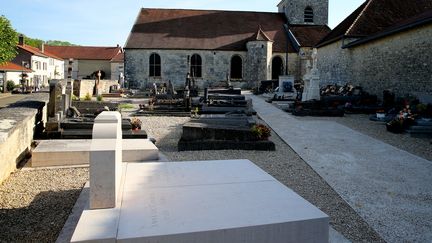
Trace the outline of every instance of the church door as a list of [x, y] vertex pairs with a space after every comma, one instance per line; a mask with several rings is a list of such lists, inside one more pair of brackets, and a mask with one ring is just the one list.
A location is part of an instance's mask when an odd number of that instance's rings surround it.
[[278, 80], [280, 75], [284, 74], [283, 73], [284, 68], [282, 58], [281, 58], [278, 56], [277, 56], [273, 58], [272, 63], [272, 80]]

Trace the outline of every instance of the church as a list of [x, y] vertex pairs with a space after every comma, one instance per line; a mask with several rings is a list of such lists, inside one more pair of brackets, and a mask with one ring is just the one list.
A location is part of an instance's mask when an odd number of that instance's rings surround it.
[[307, 60], [311, 59], [311, 54], [314, 46], [331, 31], [328, 25], [328, 0], [282, 0], [278, 5], [278, 12], [273, 13], [263, 12], [173, 9], [150, 9], [144, 8], [140, 10], [125, 46], [125, 76], [131, 88], [138, 88], [147, 87], [153, 83], [166, 83], [170, 80], [177, 88], [184, 84], [186, 77], [191, 76], [199, 87], [205, 87], [214, 85], [222, 81], [227, 81], [236, 87], [249, 88], [256, 87], [262, 80], [276, 80], [282, 75], [288, 75], [293, 76], [296, 82], [300, 82], [306, 71]]

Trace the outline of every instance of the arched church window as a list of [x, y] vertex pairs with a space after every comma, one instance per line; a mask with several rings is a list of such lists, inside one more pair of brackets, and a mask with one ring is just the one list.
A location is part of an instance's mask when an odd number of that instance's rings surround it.
[[304, 13], [304, 22], [307, 23], [313, 23], [314, 21], [314, 16], [313, 9], [309, 6], [305, 8]]
[[236, 55], [232, 57], [231, 62], [231, 67], [230, 78], [233, 79], [242, 79], [243, 77], [243, 67], [242, 58], [239, 56]]
[[149, 66], [150, 70], [149, 75], [151, 77], [161, 77], [161, 59], [159, 55], [155, 53], [154, 53], [150, 55]]
[[191, 62], [190, 73], [192, 77], [202, 77], [202, 60], [200, 55], [196, 54], [193, 54], [191, 58]]

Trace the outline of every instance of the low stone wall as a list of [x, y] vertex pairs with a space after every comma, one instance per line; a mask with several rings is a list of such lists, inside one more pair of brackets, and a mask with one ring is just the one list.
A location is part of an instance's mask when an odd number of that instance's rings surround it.
[[35, 131], [42, 130], [47, 120], [47, 103], [50, 96], [46, 93], [41, 93], [37, 94], [33, 94], [26, 98], [6, 108], [0, 110], [0, 183], [2, 183], [12, 172], [16, 170], [18, 163], [29, 153], [34, 136]]
[[[74, 95], [80, 98], [84, 98], [85, 97], [87, 93], [91, 95], [93, 94], [95, 84], [95, 80], [77, 80], [75, 81], [74, 82]], [[99, 90], [99, 94], [105, 94], [109, 93], [110, 89], [111, 86], [119, 84], [117, 80], [102, 80], [100, 81]]]

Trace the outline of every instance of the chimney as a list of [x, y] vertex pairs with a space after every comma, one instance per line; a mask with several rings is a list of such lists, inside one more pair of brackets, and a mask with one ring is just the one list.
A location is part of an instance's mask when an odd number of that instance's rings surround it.
[[44, 43], [45, 42], [42, 42], [41, 47], [41, 52], [44, 53], [44, 48], [45, 50]]
[[18, 44], [22, 46], [24, 45], [24, 35], [20, 34], [19, 36], [19, 40]]

